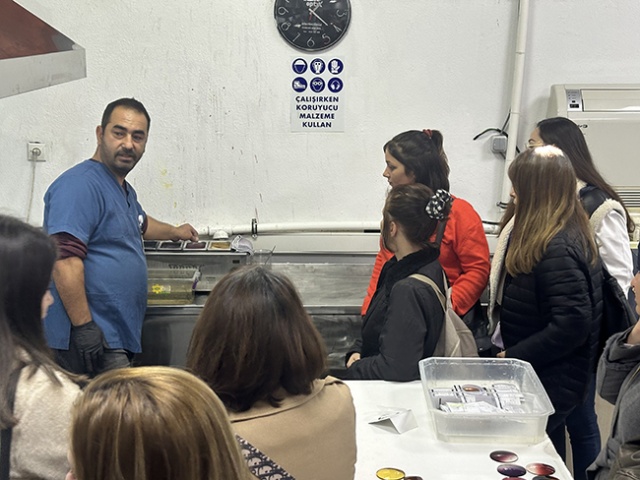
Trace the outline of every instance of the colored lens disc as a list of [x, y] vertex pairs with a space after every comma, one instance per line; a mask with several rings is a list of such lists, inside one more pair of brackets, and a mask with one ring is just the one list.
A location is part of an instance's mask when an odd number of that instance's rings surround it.
[[377, 477], [382, 480], [403, 480], [405, 477], [405, 472], [399, 469], [393, 468], [381, 468], [376, 473]]
[[408, 476], [403, 479], [405, 480], [423, 480], [423, 478], [419, 476]]
[[513, 452], [502, 450], [497, 450], [490, 453], [490, 458], [495, 461], [501, 463], [510, 463], [514, 462], [518, 460], [518, 455]]
[[526, 469], [520, 465], [510, 464], [502, 464], [497, 467], [498, 472], [509, 477], [520, 477], [526, 474]]
[[531, 463], [526, 466], [526, 470], [530, 473], [534, 475], [543, 476], [547, 476], [551, 475], [555, 472], [555, 468], [550, 465], [542, 463]]
[[472, 384], [465, 384], [461, 386], [462, 390], [466, 393], [482, 393], [483, 389], [480, 386]]

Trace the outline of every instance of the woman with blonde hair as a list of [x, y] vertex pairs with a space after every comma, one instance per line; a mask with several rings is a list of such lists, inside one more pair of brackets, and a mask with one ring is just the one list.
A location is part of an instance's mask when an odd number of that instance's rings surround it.
[[315, 327], [291, 281], [284, 275], [261, 266], [249, 265], [230, 272], [215, 285], [195, 325], [187, 357], [187, 368], [205, 381], [218, 395], [228, 410], [234, 431], [246, 441], [245, 446], [269, 457], [271, 468], [281, 468], [293, 477], [302, 480], [322, 479], [349, 480], [354, 478], [356, 455], [355, 426], [355, 410], [348, 386], [332, 376], [323, 377], [326, 369], [326, 351], [322, 337]]
[[250, 475], [245, 465], [222, 403], [206, 384], [191, 374], [178, 369], [167, 367], [141, 367], [130, 369], [119, 369], [106, 372], [92, 381], [79, 398], [73, 412], [69, 458], [72, 467], [65, 480], [201, 480], [248, 479]]
[[68, 439], [68, 428], [72, 405], [80, 390], [75, 377], [62, 370], [54, 361], [45, 340], [43, 320], [53, 300], [48, 290], [57, 253], [56, 244], [40, 230], [10, 216], [0, 215], [0, 428], [2, 435], [0, 450], [0, 478], [22, 479], [27, 478], [61, 478], [68, 469], [66, 455]]
[[490, 310], [493, 320], [499, 317], [499, 329], [494, 336], [494, 343], [503, 349], [497, 356], [524, 360], [530, 363], [538, 375], [555, 409], [547, 424], [547, 432], [559, 452], [563, 451], [565, 419], [584, 398], [596, 360], [602, 311], [602, 268], [587, 216], [575, 193], [576, 176], [571, 163], [561, 150], [551, 145], [525, 151], [516, 158], [509, 168], [509, 177], [513, 186], [514, 216], [504, 219], [505, 226], [500, 235], [493, 260], [490, 283], [491, 295]]

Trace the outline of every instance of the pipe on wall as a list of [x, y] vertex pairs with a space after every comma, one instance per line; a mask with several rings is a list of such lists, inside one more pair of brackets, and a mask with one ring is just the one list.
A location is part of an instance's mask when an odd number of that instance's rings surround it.
[[207, 234], [213, 236], [217, 232], [222, 231], [226, 232], [228, 236], [235, 235], [249, 234], [253, 235], [281, 233], [299, 233], [322, 232], [343, 232], [364, 233], [368, 231], [378, 232], [380, 227], [380, 222], [300, 222], [266, 223], [262, 224], [258, 223], [256, 219], [252, 219], [251, 223], [231, 226], [219, 226], [215, 227], [211, 226], [207, 227]]
[[[295, 222], [271, 223], [259, 224], [254, 217], [250, 224], [211, 226], [205, 227], [199, 230], [200, 235], [208, 235], [215, 238], [217, 233], [225, 232], [227, 236], [240, 235], [277, 234], [284, 233], [379, 233], [380, 229], [380, 222]], [[484, 224], [484, 230], [486, 234], [496, 234], [498, 231], [498, 226], [494, 224]]]
[[510, 165], [515, 158], [521, 112], [522, 94], [523, 89], [527, 38], [529, 9], [529, 0], [519, 0], [519, 8], [515, 57], [513, 76], [509, 123], [507, 132], [508, 138], [505, 167], [503, 177], [502, 193], [499, 205], [504, 206], [510, 201], [511, 184], [508, 175], [508, 170]]

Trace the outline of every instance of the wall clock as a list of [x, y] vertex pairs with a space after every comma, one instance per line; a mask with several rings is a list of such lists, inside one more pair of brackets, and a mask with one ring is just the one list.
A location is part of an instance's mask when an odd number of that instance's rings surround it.
[[276, 0], [274, 12], [279, 32], [288, 43], [299, 50], [314, 52], [326, 49], [336, 44], [344, 36], [350, 23], [351, 11], [350, 0]]

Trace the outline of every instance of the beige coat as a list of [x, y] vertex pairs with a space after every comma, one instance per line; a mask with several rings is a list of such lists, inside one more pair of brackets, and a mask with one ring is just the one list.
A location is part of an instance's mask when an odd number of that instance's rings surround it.
[[29, 379], [31, 368], [27, 367], [22, 370], [17, 387], [14, 412], [20, 422], [13, 429], [11, 455], [11, 469], [10, 476], [11, 480], [26, 479], [63, 479], [69, 469], [67, 458], [69, 425], [71, 416], [71, 408], [80, 391], [79, 387], [62, 374], [57, 374], [63, 386], [54, 385], [42, 369], [37, 370]]
[[355, 411], [351, 394], [347, 385], [332, 376], [322, 380], [317, 380], [310, 395], [291, 396], [286, 397], [279, 408], [274, 408], [264, 402], [255, 405], [249, 411], [238, 413], [229, 412], [235, 432], [285, 469], [297, 480], [350, 480], [354, 479], [356, 458]]

